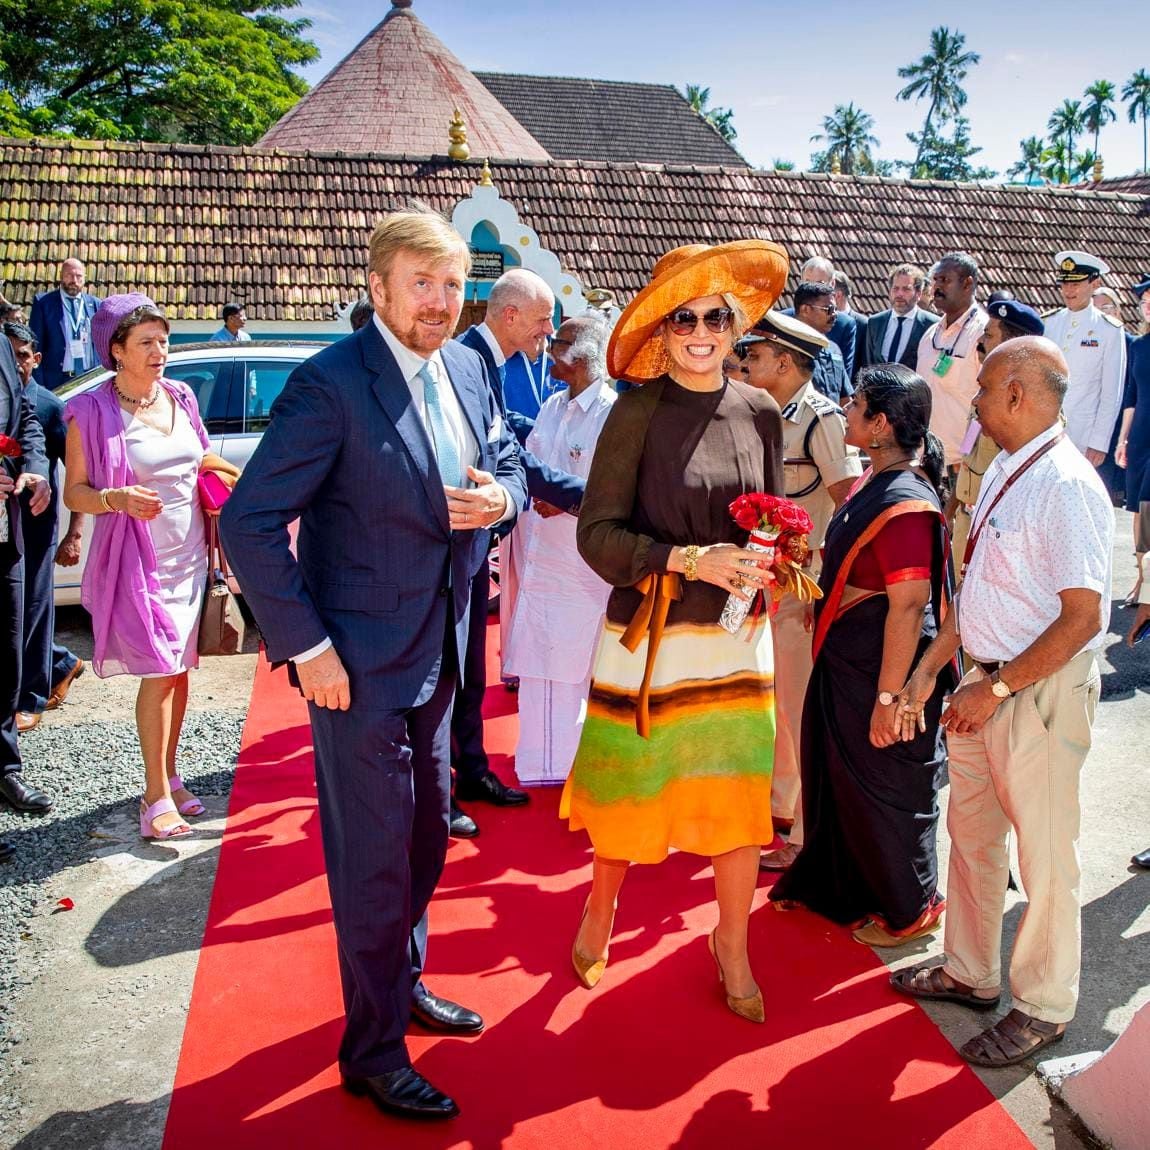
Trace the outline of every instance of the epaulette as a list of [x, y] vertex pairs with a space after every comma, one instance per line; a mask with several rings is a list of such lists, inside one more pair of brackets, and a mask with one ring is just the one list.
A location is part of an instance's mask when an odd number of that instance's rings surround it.
[[1053, 308], [1040, 313], [1040, 318], [1045, 320], [1064, 310], [1064, 308]]
[[834, 414], [843, 415], [842, 409], [827, 397], [817, 391], [813, 391], [808, 397], [807, 401], [817, 417], [822, 417]]

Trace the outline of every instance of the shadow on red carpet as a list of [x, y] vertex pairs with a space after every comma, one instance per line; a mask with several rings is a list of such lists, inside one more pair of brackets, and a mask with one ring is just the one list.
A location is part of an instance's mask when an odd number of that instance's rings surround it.
[[[758, 892], [751, 924], [752, 959], [767, 1001], [768, 1023], [754, 1027], [727, 1012], [705, 940], [714, 920], [712, 873], [704, 859], [676, 854], [659, 867], [635, 867], [624, 888], [607, 974], [595, 993], [580, 988], [569, 966], [569, 950], [590, 880], [590, 845], [557, 820], [558, 790], [536, 789], [528, 808], [506, 810], [477, 805], [478, 839], [453, 843], [431, 914], [428, 983], [434, 991], [481, 1011], [488, 1029], [475, 1039], [437, 1038], [412, 1030], [410, 1047], [416, 1067], [458, 1100], [463, 1115], [452, 1123], [426, 1126], [391, 1120], [340, 1090], [334, 1056], [343, 1024], [333, 931], [322, 862], [306, 709], [296, 693], [260, 660], [164, 1140], [165, 1150], [241, 1150], [363, 1146], [523, 1148], [785, 1146], [798, 1150], [943, 1147], [967, 1150], [1014, 1150], [1032, 1145], [921, 1010], [891, 992], [883, 965], [845, 932], [805, 912], [779, 913], [766, 904], [767, 878]], [[512, 697], [498, 685], [489, 690], [487, 741], [496, 769], [511, 782], [516, 720]]]

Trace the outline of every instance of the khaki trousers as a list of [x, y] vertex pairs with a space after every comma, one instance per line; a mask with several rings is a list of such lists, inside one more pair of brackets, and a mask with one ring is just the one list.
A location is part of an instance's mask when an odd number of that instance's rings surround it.
[[788, 841], [796, 846], [803, 843], [800, 748], [803, 705], [812, 668], [812, 635], [804, 628], [804, 617], [808, 606], [789, 594], [781, 602], [772, 622], [772, 636], [774, 648], [774, 681], [776, 716], [776, 735], [771, 800], [773, 818], [795, 820]]
[[[1073, 1017], [1077, 1003], [1081, 963], [1079, 828], [1079, 775], [1091, 743], [1092, 726], [1101, 682], [1093, 652], [1083, 652], [1055, 673], [1003, 701], [983, 729], [974, 736], [948, 734], [950, 791], [948, 828], [951, 840], [944, 945], [948, 975], [977, 989], [997, 989], [1001, 984], [1001, 935], [1008, 876], [1008, 835], [1012, 826], [1016, 834], [1022, 882], [1028, 901], [1019, 925], [1010, 964], [1010, 986], [1016, 1006], [1030, 1016], [1048, 1022], [1067, 1022]], [[964, 677], [963, 685], [986, 676], [977, 666]]]

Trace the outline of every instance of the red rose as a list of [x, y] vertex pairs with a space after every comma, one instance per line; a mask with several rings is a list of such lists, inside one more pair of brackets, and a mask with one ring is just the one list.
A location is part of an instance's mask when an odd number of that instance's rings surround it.
[[0, 435], [0, 457], [13, 458], [23, 457], [24, 452], [22, 446], [16, 439], [6, 435]]
[[760, 512], [755, 503], [753, 494], [738, 496], [729, 506], [729, 512], [738, 526], [747, 531], [754, 531], [760, 525]]

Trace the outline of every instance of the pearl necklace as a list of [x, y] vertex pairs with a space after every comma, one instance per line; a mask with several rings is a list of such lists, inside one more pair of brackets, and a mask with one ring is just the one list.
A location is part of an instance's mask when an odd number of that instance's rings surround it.
[[118, 387], [118, 382], [114, 380], [113, 385], [115, 392], [121, 401], [142, 410], [152, 407], [158, 401], [160, 388], [158, 383], [154, 385], [149, 396], [137, 399], [127, 395]]

